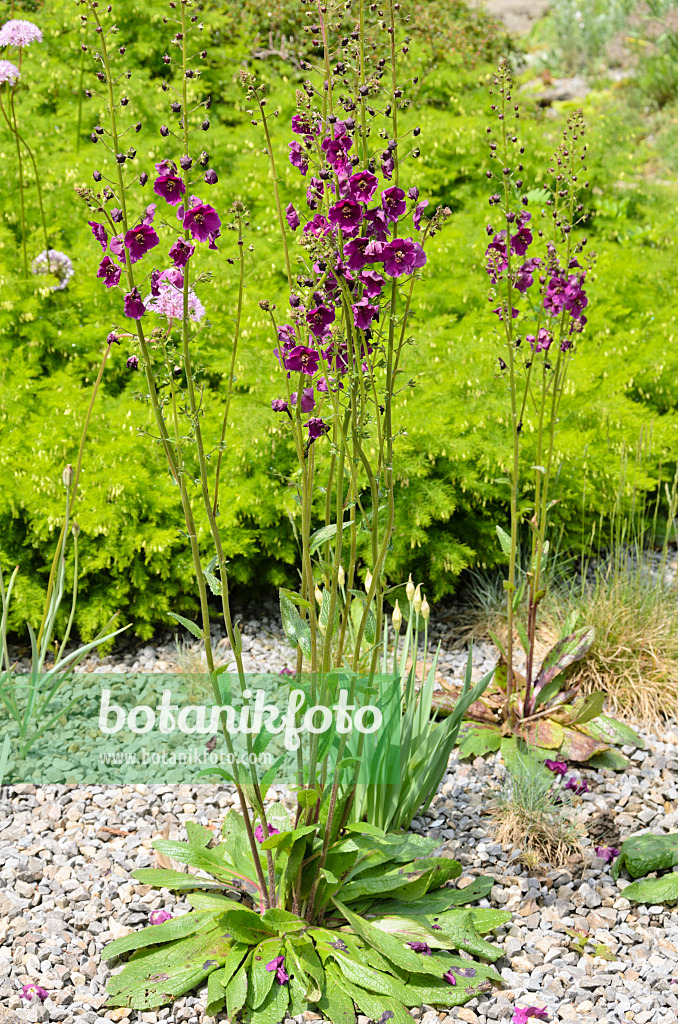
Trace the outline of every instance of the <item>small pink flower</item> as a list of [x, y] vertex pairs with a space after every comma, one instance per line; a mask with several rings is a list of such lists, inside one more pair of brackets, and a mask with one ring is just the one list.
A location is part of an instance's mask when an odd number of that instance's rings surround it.
[[545, 1009], [537, 1007], [532, 1006], [528, 1007], [515, 1007], [512, 1019], [513, 1024], [526, 1024], [528, 1018], [533, 1017], [543, 1021], [549, 1021], [550, 1019]]
[[275, 972], [276, 979], [279, 984], [286, 984], [289, 980], [289, 976], [284, 968], [285, 957], [280, 955], [269, 962], [264, 969], [269, 972]]
[[613, 847], [606, 847], [596, 846], [595, 849], [596, 856], [605, 862], [609, 863], [620, 854], [620, 850]]
[[42, 1001], [46, 999], [49, 995], [49, 992], [40, 986], [34, 983], [27, 983], [22, 988], [20, 992], [20, 997], [29, 1001], [31, 1001], [34, 997]]
[[151, 925], [160, 925], [168, 920], [172, 919], [172, 915], [164, 909], [160, 909], [151, 912], [149, 916], [149, 921]]
[[[260, 843], [262, 843], [264, 839], [263, 829], [261, 825], [258, 825], [254, 831], [255, 839]], [[280, 833], [280, 831], [271, 825], [269, 823], [268, 828], [269, 837]], [[266, 970], [270, 969], [268, 966]]]

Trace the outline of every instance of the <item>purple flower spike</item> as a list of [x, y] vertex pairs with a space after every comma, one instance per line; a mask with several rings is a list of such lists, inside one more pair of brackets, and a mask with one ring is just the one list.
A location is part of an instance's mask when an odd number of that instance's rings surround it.
[[382, 199], [382, 207], [389, 221], [395, 222], [406, 211], [405, 192], [396, 185], [387, 189], [381, 193]]
[[295, 345], [286, 355], [284, 361], [285, 368], [292, 371], [302, 372], [312, 376], [317, 371], [319, 360], [319, 355], [315, 350], [301, 345]]
[[528, 1007], [515, 1007], [512, 1019], [512, 1024], [526, 1024], [528, 1018], [533, 1017], [543, 1021], [549, 1021], [550, 1019], [545, 1009], [537, 1007], [532, 1006]]
[[421, 222], [423, 211], [427, 208], [429, 204], [428, 200], [423, 200], [417, 204], [413, 213], [413, 225], [416, 231], [421, 231]]
[[423, 955], [431, 956], [432, 952], [430, 948], [427, 943], [423, 942], [416, 941], [414, 942], [409, 942], [408, 944], [411, 949], [415, 952], [420, 953]]
[[308, 170], [308, 158], [304, 150], [299, 142], [295, 140], [289, 143], [289, 160], [293, 167], [298, 168], [301, 174], [305, 176]]
[[300, 220], [297, 212], [293, 204], [289, 203], [285, 211], [287, 222], [292, 231], [296, 231], [300, 224]]
[[[314, 394], [313, 388], [304, 388], [302, 391], [302, 395], [300, 405], [302, 413], [307, 413], [311, 412], [315, 405]], [[297, 392], [291, 393], [291, 401], [293, 406], [296, 406], [298, 397]]]
[[266, 971], [275, 972], [276, 981], [280, 984], [286, 984], [289, 980], [289, 976], [284, 968], [285, 957], [281, 955], [270, 961], [265, 967]]
[[103, 251], [105, 252], [108, 242], [108, 237], [106, 229], [102, 224], [95, 222], [88, 221], [89, 226], [91, 226], [94, 237], [101, 245]]
[[368, 297], [364, 297], [354, 303], [352, 307], [355, 325], [358, 329], [365, 330], [369, 328], [372, 322], [378, 314], [379, 310], [377, 306], [370, 305]]
[[620, 851], [619, 849], [612, 847], [603, 847], [597, 846], [595, 849], [596, 856], [606, 863], [610, 863], [619, 855]]
[[557, 775], [561, 776], [566, 774], [568, 769], [567, 763], [563, 761], [558, 761], [547, 759], [544, 762], [544, 766], [550, 771]]
[[[264, 835], [262, 826], [258, 825], [254, 832], [255, 838], [260, 844], [264, 839]], [[279, 830], [278, 830], [271, 825], [268, 825], [268, 831], [269, 837], [273, 835], [280, 834]], [[270, 967], [266, 967], [267, 970], [271, 969]]]
[[334, 308], [323, 306], [319, 306], [307, 311], [306, 318], [312, 332], [316, 338], [323, 338], [327, 336], [329, 332], [329, 326], [335, 319], [336, 314]]
[[356, 202], [366, 203], [372, 198], [378, 185], [378, 180], [376, 176], [368, 171], [362, 171], [350, 176], [348, 180], [348, 194], [351, 199]]
[[329, 222], [334, 226], [341, 229], [345, 234], [350, 235], [356, 234], [360, 227], [364, 216], [364, 210], [362, 206], [350, 199], [344, 199], [330, 207], [328, 214]]
[[320, 437], [324, 436], [329, 430], [329, 426], [325, 424], [321, 418], [313, 417], [304, 425], [308, 428], [309, 434], [309, 442], [311, 443]]
[[169, 255], [173, 262], [176, 268], [184, 268], [195, 251], [195, 245], [186, 241], [179, 237], [169, 250]]
[[385, 273], [392, 277], [398, 277], [410, 273], [426, 264], [427, 258], [425, 253], [420, 244], [409, 239], [396, 239], [384, 246], [382, 254]]
[[179, 177], [172, 174], [161, 174], [155, 181], [153, 187], [154, 192], [165, 200], [171, 205], [177, 205], [182, 201], [182, 197], [185, 193], [185, 186], [183, 180]]
[[124, 300], [124, 310], [125, 316], [137, 320], [142, 318], [146, 311], [146, 308], [141, 298], [138, 288], [135, 287], [132, 291], [126, 294]]
[[49, 992], [45, 989], [35, 983], [26, 983], [20, 991], [20, 998], [30, 1001], [35, 997], [41, 1001], [49, 997]]
[[[173, 918], [172, 916], [168, 911], [161, 909], [150, 912], [149, 921], [151, 925], [156, 925], [161, 924]], [[128, 362], [128, 366], [131, 359], [137, 359], [133, 355]]]
[[97, 277], [103, 279], [107, 289], [116, 286], [119, 282], [121, 274], [121, 269], [111, 259], [107, 254], [102, 260], [97, 271]]
[[193, 239], [202, 242], [210, 240], [217, 236], [220, 230], [221, 224], [220, 218], [212, 206], [205, 204], [199, 203], [187, 211], [183, 218], [183, 227], [189, 231]]
[[131, 263], [135, 263], [144, 256], [146, 252], [158, 245], [159, 241], [157, 234], [152, 227], [141, 224], [126, 233], [124, 239], [125, 247], [129, 250]]

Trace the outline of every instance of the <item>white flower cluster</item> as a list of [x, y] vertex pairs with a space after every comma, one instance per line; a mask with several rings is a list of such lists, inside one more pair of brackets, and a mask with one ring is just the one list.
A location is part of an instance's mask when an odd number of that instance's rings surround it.
[[33, 274], [52, 274], [57, 278], [59, 283], [53, 286], [51, 290], [64, 290], [75, 273], [71, 259], [65, 253], [52, 249], [42, 252], [32, 261], [31, 269]]

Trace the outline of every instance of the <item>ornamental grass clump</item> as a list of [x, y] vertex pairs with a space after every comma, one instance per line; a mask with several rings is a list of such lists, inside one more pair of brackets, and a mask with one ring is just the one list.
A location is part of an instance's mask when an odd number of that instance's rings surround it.
[[[259, 299], [270, 320], [270, 361], [279, 368], [279, 394], [272, 396], [271, 415], [281, 419], [298, 463], [289, 484], [298, 503], [301, 562], [298, 589], [279, 593], [283, 628], [296, 657], [296, 671], [277, 679], [291, 689], [285, 734], [295, 734], [292, 787], [297, 801], [292, 815], [273, 811], [266, 793], [281, 776], [285, 754], [260, 773], [258, 757], [269, 749], [274, 727], [246, 731], [246, 756], [238, 758], [226, 718], [221, 721], [230, 770], [208, 768], [236, 788], [240, 812], [228, 812], [220, 840], [200, 824], [187, 825], [187, 842], [156, 840], [157, 852], [201, 874], [165, 869], [134, 872], [140, 881], [185, 892], [193, 911], [108, 944], [105, 959], [132, 954], [125, 968], [108, 981], [109, 1004], [142, 1009], [168, 1003], [206, 981], [209, 1013], [270, 1023], [315, 1008], [336, 1024], [355, 1021], [354, 1005], [373, 1019], [410, 1021], [406, 1006], [460, 1004], [501, 978], [489, 964], [501, 953], [480, 936], [508, 919], [502, 912], [466, 909], [490, 890], [491, 878], [459, 891], [445, 884], [461, 874], [461, 865], [439, 854], [437, 840], [386, 832], [369, 821], [351, 819], [366, 731], [355, 737], [345, 723], [347, 710], [369, 710], [379, 729], [383, 694], [397, 690], [395, 713], [401, 719], [402, 679], [377, 673], [385, 632], [385, 563], [395, 528], [394, 461], [398, 434], [397, 407], [415, 283], [427, 260], [426, 243], [449, 216], [443, 208], [424, 218], [427, 204], [404, 174], [418, 154], [418, 127], [402, 127], [407, 102], [396, 72], [401, 43], [393, 0], [381, 12], [361, 1], [354, 4], [305, 4], [316, 40], [290, 129], [287, 158], [308, 182], [305, 214], [282, 195], [270, 125], [274, 117], [265, 85], [247, 70], [241, 74], [253, 121], [260, 125], [269, 165], [286, 287], [283, 314], [270, 296]], [[200, 92], [200, 73], [206, 59], [197, 6], [189, 0], [171, 0], [166, 20], [174, 33], [166, 61], [169, 110], [154, 175], [139, 167], [133, 137], [144, 125], [126, 121], [124, 86], [129, 74], [110, 9], [82, 0], [95, 64], [94, 95], [107, 112], [90, 137], [105, 158], [94, 173], [95, 186], [76, 189], [90, 210], [89, 226], [101, 253], [98, 284], [119, 297], [119, 321], [108, 336], [143, 382], [140, 399], [149, 405], [149, 437], [163, 448], [180, 505], [199, 595], [200, 623], [172, 615], [202, 643], [215, 703], [222, 706], [236, 693], [245, 715], [253, 710], [242, 658], [242, 638], [230, 610], [229, 580], [220, 525], [220, 507], [232, 499], [232, 483], [222, 472], [244, 295], [247, 205], [235, 198], [228, 217], [208, 191], [219, 180], [205, 145], [211, 99]], [[220, 431], [206, 436], [200, 344], [210, 315], [201, 290], [207, 256], [222, 246], [226, 222], [235, 235], [238, 294]], [[211, 632], [209, 591], [220, 600], [234, 671], [217, 668]], [[384, 44], [365, 47], [368, 29]], [[459, 951], [478, 956], [471, 967]]]

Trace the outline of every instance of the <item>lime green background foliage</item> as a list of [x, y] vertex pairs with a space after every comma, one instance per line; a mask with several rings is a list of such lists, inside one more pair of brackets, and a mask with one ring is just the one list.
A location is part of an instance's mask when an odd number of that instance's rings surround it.
[[[500, 340], [487, 305], [488, 281], [483, 269], [488, 196], [486, 139], [491, 65], [481, 61], [507, 45], [488, 24], [478, 33], [459, 2], [448, 1], [448, 59], [428, 48], [426, 18], [412, 28], [411, 66], [400, 77], [421, 74], [402, 127], [421, 125], [421, 158], [406, 162], [401, 182], [454, 212], [447, 229], [432, 241], [406, 359], [413, 386], [403, 392], [397, 455], [397, 528], [387, 570], [395, 581], [411, 570], [436, 598], [451, 591], [463, 567], [500, 561], [493, 523], [507, 520], [507, 395], [496, 366]], [[76, 138], [81, 33], [73, 4], [54, 0], [34, 12], [27, 3], [14, 10], [40, 24], [46, 40], [25, 53], [18, 115], [40, 158], [50, 245], [72, 257], [76, 273], [66, 291], [49, 293], [47, 278], [20, 279], [17, 168], [7, 131], [0, 135], [5, 175], [0, 197], [0, 468], [0, 554], [3, 566], [21, 564], [12, 625], [39, 620], [48, 568], [62, 513], [61, 469], [74, 458], [90, 389], [111, 326], [122, 321], [120, 292], [108, 293], [94, 274], [101, 254], [72, 186], [92, 183], [91, 172], [104, 161], [103, 149], [88, 142], [92, 125], [104, 119], [102, 100], [84, 100], [81, 139]], [[678, 161], [678, 134], [670, 117], [655, 123], [608, 93], [591, 93], [584, 106], [591, 126], [586, 236], [600, 258], [590, 286], [589, 327], [574, 363], [556, 439], [561, 457], [556, 518], [576, 545], [616, 492], [619, 455], [653, 422], [653, 454], [635, 484], [651, 491], [659, 461], [669, 465], [678, 456], [675, 255], [677, 188], [669, 182]], [[196, 151], [206, 145], [220, 180], [208, 193], [226, 223], [231, 202], [241, 197], [251, 210], [245, 311], [222, 487], [221, 519], [233, 585], [269, 588], [294, 580], [297, 551], [292, 523], [298, 512], [288, 480], [294, 462], [281, 419], [270, 412], [270, 399], [281, 393], [270, 328], [256, 303], [264, 297], [287, 303], [268, 174], [259, 132], [246, 113], [236, 73], [246, 62], [265, 78], [280, 115], [273, 127], [284, 199], [301, 205], [306, 184], [286, 160], [295, 88], [304, 78], [293, 64], [248, 59], [253, 46], [270, 44], [268, 29], [252, 44], [264, 10], [274, 10], [273, 48], [280, 43], [293, 2], [263, 6], [259, 0], [241, 0], [241, 4], [206, 3], [203, 13], [208, 60], [201, 87], [213, 96], [210, 133], [196, 136]], [[77, 626], [87, 638], [118, 608], [144, 638], [167, 619], [168, 608], [189, 613], [194, 604], [191, 559], [178, 526], [179, 502], [157, 445], [141, 433], [150, 427], [149, 409], [137, 393], [142, 378], [124, 368], [131, 346], [113, 350], [90, 428], [76, 516], [80, 526], [81, 576]], [[134, 165], [138, 172], [171, 153], [157, 131], [168, 119], [168, 97], [160, 89], [169, 27], [163, 25], [164, 4], [117, 0], [118, 43], [128, 46], [120, 68], [133, 68], [126, 116], [144, 124], [141, 133], [125, 136], [139, 150]], [[207, 394], [206, 434], [217, 433], [229, 359], [236, 295], [235, 236], [224, 229], [219, 252], [208, 259], [213, 278], [198, 288], [212, 325], [197, 342]], [[525, 180], [539, 187], [570, 106], [545, 111], [524, 99]], [[28, 194], [31, 258], [43, 249], [33, 185]], [[85, 86], [93, 85], [91, 54], [84, 55]], [[150, 182], [136, 204], [153, 200]], [[538, 192], [530, 206], [539, 221]], [[466, 53], [480, 54], [473, 67]]]

